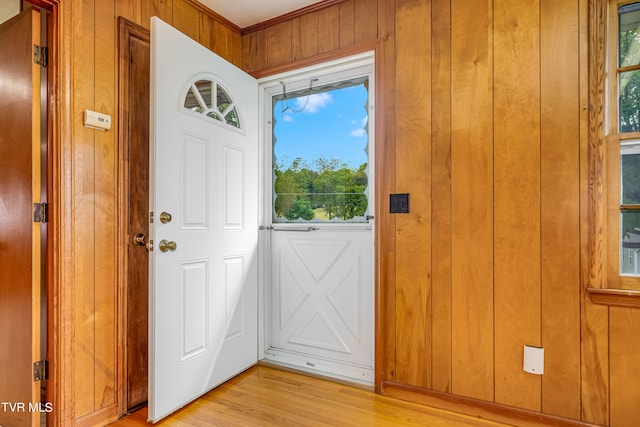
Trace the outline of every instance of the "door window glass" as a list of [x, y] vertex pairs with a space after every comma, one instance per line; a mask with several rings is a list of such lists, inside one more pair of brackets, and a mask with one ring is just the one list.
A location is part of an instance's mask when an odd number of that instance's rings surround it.
[[287, 93], [284, 82], [282, 94], [272, 96], [273, 186], [273, 222], [365, 222], [368, 211], [368, 182], [369, 168], [368, 151], [369, 139], [368, 128], [369, 80], [367, 76], [313, 88], [313, 79], [308, 89]]
[[192, 84], [188, 91], [183, 104], [184, 109], [190, 111], [201, 114], [215, 120], [219, 121], [236, 128], [241, 128], [240, 122], [237, 109], [232, 99], [226, 90], [217, 82], [213, 80], [199, 80]]

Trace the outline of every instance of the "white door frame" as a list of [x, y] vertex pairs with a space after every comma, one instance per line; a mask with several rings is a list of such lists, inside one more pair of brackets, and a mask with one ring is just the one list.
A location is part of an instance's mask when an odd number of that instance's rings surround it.
[[[266, 125], [270, 120], [270, 111], [265, 108], [269, 89], [275, 87], [283, 87], [281, 82], [301, 80], [310, 74], [318, 76], [343, 72], [367, 65], [371, 67], [373, 77], [369, 89], [375, 104], [376, 88], [375, 77], [376, 79], [375, 49], [362, 52], [258, 79], [259, 95], [259, 181], [259, 222], [261, 229], [259, 233], [258, 296], [258, 360], [265, 360], [265, 352], [269, 347], [270, 306], [271, 308], [270, 294], [272, 273], [270, 257], [271, 245], [269, 232], [261, 227], [271, 225], [271, 214], [272, 170], [266, 163], [271, 160], [271, 147], [266, 145], [272, 140], [266, 136]], [[373, 114], [370, 114], [369, 124], [374, 130], [369, 140], [368, 152], [369, 160], [370, 186], [368, 195], [371, 215], [377, 213], [376, 202], [377, 192], [375, 186], [377, 169], [375, 156], [376, 148], [375, 126], [378, 122], [377, 105], [374, 105]], [[372, 293], [374, 297], [374, 318], [376, 310], [377, 278], [375, 273], [377, 261], [375, 246], [371, 250], [372, 262]], [[375, 341], [377, 322], [373, 317], [371, 321], [374, 328], [374, 342], [372, 358], [375, 366]], [[374, 220], [371, 223], [374, 246], [377, 233]], [[296, 365], [296, 369], [318, 374], [317, 370], [306, 369]], [[322, 375], [343, 379], [340, 375], [327, 372]]]

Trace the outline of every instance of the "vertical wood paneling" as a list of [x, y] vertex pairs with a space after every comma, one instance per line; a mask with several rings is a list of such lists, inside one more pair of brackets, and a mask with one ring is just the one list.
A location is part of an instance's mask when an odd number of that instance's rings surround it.
[[340, 5], [335, 5], [318, 11], [318, 47], [319, 53], [327, 52], [337, 49], [340, 41], [339, 37], [340, 29]]
[[[141, 21], [142, 19], [142, 2], [147, 0], [116, 0], [116, 9], [115, 16], [117, 17], [121, 16], [126, 19], [139, 25], [143, 25]], [[145, 26], [149, 26], [148, 22]]]
[[146, 28], [150, 28], [150, 18], [153, 16], [157, 16], [164, 21], [168, 23], [173, 23], [173, 0], [142, 0], [142, 21], [141, 25]]
[[232, 46], [231, 31], [226, 27], [218, 22], [214, 20], [213, 23], [213, 32], [212, 39], [213, 51], [222, 57], [230, 61], [232, 57], [231, 49], [232, 51]]
[[[293, 38], [295, 42], [294, 49], [294, 59], [304, 58], [315, 55], [319, 53], [319, 20], [318, 13], [314, 12], [306, 15], [304, 15], [297, 20], [299, 26], [297, 34], [294, 30]], [[296, 44], [298, 48], [296, 49]]]
[[610, 382], [611, 392], [610, 425], [615, 427], [640, 425], [640, 411], [637, 404], [640, 400], [640, 384], [638, 380], [640, 376], [640, 365], [637, 358], [640, 350], [640, 310], [616, 307], [610, 309], [611, 336], [610, 341]]
[[206, 47], [210, 50], [213, 50], [213, 22], [214, 22], [212, 18], [200, 12], [199, 17], [199, 32], [198, 39], [199, 43]]
[[242, 38], [241, 34], [235, 31], [229, 30], [231, 34], [230, 52], [229, 53], [230, 62], [239, 67], [241, 67], [243, 59], [242, 58]]
[[[114, 309], [116, 300], [116, 256], [117, 236], [116, 217], [113, 213], [116, 209], [117, 181], [116, 177], [117, 159], [117, 131], [103, 132], [93, 131], [95, 135], [95, 157], [94, 161], [95, 187], [94, 235], [95, 241], [95, 385], [94, 408], [101, 409], [116, 402], [115, 385], [116, 363], [116, 314]], [[95, 102], [94, 109], [115, 117], [113, 129], [117, 129], [116, 86], [116, 19], [99, 19], [105, 16], [115, 16], [115, 0], [101, 0], [95, 2], [95, 26], [96, 30], [95, 47], [100, 54], [95, 56]]]
[[541, 407], [541, 380], [539, 376], [524, 373], [522, 367], [524, 345], [541, 346], [540, 315], [540, 65], [539, 25], [540, 19], [539, 1], [525, 0], [520, 1], [496, 0], [494, 4], [494, 65], [495, 88], [494, 93], [494, 180], [495, 292], [495, 400], [499, 403], [539, 411]]
[[[589, 268], [583, 275], [581, 342], [581, 386], [582, 420], [588, 422], [601, 425], [607, 425], [609, 421], [609, 308], [605, 306], [595, 305], [585, 295], [584, 289], [590, 286], [606, 287], [605, 279], [606, 275], [605, 266], [594, 262], [603, 259], [604, 245], [593, 248], [589, 243], [589, 249], [583, 252], [583, 259]], [[581, 61], [586, 64], [588, 80], [588, 102], [589, 107], [587, 147], [583, 148], [582, 153], [589, 156], [589, 165], [603, 155], [602, 144], [596, 144], [604, 135], [604, 118], [600, 120], [600, 114], [604, 114], [605, 106], [599, 103], [605, 92], [606, 25], [608, 2], [604, 0], [587, 0], [580, 3], [583, 7], [581, 34], [588, 34], [582, 39], [586, 41], [581, 48]], [[598, 208], [599, 204], [589, 200], [590, 197], [584, 197], [586, 205], [583, 210], [587, 227], [592, 228], [589, 232], [602, 232], [606, 219], [603, 211]], [[602, 196], [604, 171], [585, 168], [581, 182], [584, 189], [581, 195], [588, 196], [590, 190]]]
[[287, 21], [266, 29], [267, 55], [267, 66], [273, 66], [292, 61], [292, 26], [291, 21]]
[[72, 22], [74, 34], [85, 35], [74, 39], [73, 76], [74, 88], [73, 99], [74, 111], [72, 115], [74, 134], [72, 174], [74, 183], [72, 193], [72, 232], [75, 236], [73, 261], [74, 305], [74, 383], [75, 413], [77, 417], [91, 413], [95, 410], [95, 317], [96, 313], [95, 296], [95, 238], [94, 217], [96, 200], [94, 163], [95, 153], [95, 131], [83, 127], [82, 118], [84, 109], [88, 108], [95, 109], [95, 57], [94, 42], [95, 32], [94, 19], [95, 15], [94, 0], [74, 0], [73, 8], [74, 14]]
[[451, 48], [451, 16], [450, 1], [433, 1], [432, 8], [432, 139], [432, 284], [432, 389], [444, 392], [451, 392], [451, 224]]
[[541, 0], [541, 157], [541, 227], [542, 345], [545, 349], [545, 373], [542, 377], [542, 409], [544, 413], [580, 420], [580, 200], [579, 195], [580, 155], [579, 28], [579, 2], [560, 2], [553, 0]]
[[241, 36], [218, 21], [207, 16], [201, 13], [200, 18], [201, 28], [200, 26], [201, 44], [206, 46], [215, 53], [232, 63], [236, 65], [242, 65], [241, 59], [243, 50], [241, 45], [242, 41]]
[[255, 61], [256, 69], [264, 68], [267, 67], [267, 43], [266, 30], [261, 30], [256, 33], [256, 59]]
[[339, 47], [346, 47], [352, 45], [355, 39], [355, 17], [354, 0], [348, 0], [339, 4], [340, 11], [339, 26]]
[[609, 307], [592, 304], [583, 292], [582, 300], [583, 310], [583, 319], [581, 331], [582, 349], [582, 360], [581, 373], [582, 379], [581, 388], [582, 414], [580, 418], [584, 421], [599, 425], [608, 425], [609, 415], [609, 395], [610, 391], [609, 376]]
[[452, 12], [451, 35], [451, 73], [452, 77], [451, 90], [452, 103], [451, 108], [451, 233], [452, 267], [451, 301], [452, 355], [451, 367], [452, 379], [451, 391], [456, 394], [489, 401], [493, 400], [494, 357], [493, 316], [493, 165], [492, 153], [493, 133], [492, 127], [493, 91], [492, 1], [478, 2], [474, 0], [452, 0], [451, 5]]
[[[292, 60], [297, 60], [303, 58], [301, 44], [301, 40], [303, 33], [300, 22], [301, 17], [297, 17], [291, 20], [292, 31], [291, 46], [291, 52]], [[310, 36], [310, 38], [317, 40], [317, 26], [309, 26], [309, 32], [316, 30], [316, 37]]]
[[359, 43], [374, 40], [376, 36], [377, 28], [377, 24], [378, 8], [377, 1], [363, 0], [355, 0], [354, 5], [354, 32], [355, 44]]
[[200, 12], [183, 0], [173, 0], [173, 6], [172, 10], [173, 14], [172, 25], [177, 29], [193, 39], [194, 40], [198, 41], [199, 37], [199, 18]]
[[259, 68], [257, 65], [257, 33], [253, 32], [246, 35], [242, 36], [242, 66], [245, 71], [249, 72], [257, 70]]
[[431, 249], [430, 245], [431, 211], [430, 183], [431, 150], [428, 141], [431, 128], [430, 83], [430, 1], [414, 0], [398, 0], [396, 14], [396, 66], [397, 72], [396, 89], [397, 99], [403, 100], [396, 105], [396, 148], [397, 162], [403, 166], [396, 169], [396, 188], [399, 193], [410, 193], [410, 213], [396, 216], [396, 350], [402, 357], [396, 368], [396, 379], [401, 383], [424, 387], [430, 387], [431, 296], [430, 291]]
[[[395, 215], [389, 214], [389, 198], [384, 196], [377, 199], [378, 208], [376, 212], [377, 230], [377, 242], [379, 253], [379, 265], [376, 271], [380, 284], [378, 299], [378, 315], [377, 346], [382, 350], [377, 352], [375, 369], [380, 382], [376, 383], [376, 390], [380, 392], [382, 388], [381, 382], [385, 380], [395, 381], [396, 350], [395, 339], [396, 323], [395, 319], [396, 307], [396, 296], [395, 292], [396, 274]], [[396, 185], [395, 174], [396, 169], [395, 132], [395, 81], [396, 77], [395, 62], [395, 1], [378, 0], [378, 38], [386, 41], [382, 47], [382, 58], [376, 58], [377, 85], [383, 85], [381, 92], [384, 103], [384, 111], [378, 115], [377, 132], [380, 136], [378, 140], [385, 143], [376, 145], [376, 182], [378, 194], [386, 195], [395, 192]], [[385, 74], [381, 76], [381, 69]]]

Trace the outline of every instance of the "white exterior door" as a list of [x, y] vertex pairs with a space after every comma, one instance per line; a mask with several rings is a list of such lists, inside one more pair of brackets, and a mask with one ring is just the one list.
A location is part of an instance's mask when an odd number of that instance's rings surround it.
[[[374, 97], [373, 52], [367, 52], [306, 69], [267, 78], [261, 82], [262, 91], [265, 177], [263, 222], [267, 308], [263, 354], [265, 359], [315, 373], [368, 385], [374, 384], [374, 223], [372, 214], [374, 210]], [[358, 166], [364, 168], [366, 184], [359, 181], [361, 194], [349, 193], [347, 181], [340, 181], [344, 166], [333, 168], [334, 175], [314, 168], [314, 157], [305, 158], [312, 144], [319, 146], [328, 164], [340, 155], [340, 146], [350, 143], [340, 138], [343, 132], [333, 130], [341, 119], [367, 128], [354, 128], [359, 141], [355, 144], [365, 157], [348, 168], [351, 175], [357, 175]], [[287, 123], [306, 120], [319, 112], [321, 100], [332, 113], [307, 125], [293, 137]], [[288, 199], [306, 202], [315, 211], [306, 218], [285, 212]], [[366, 201], [356, 214], [348, 215], [335, 207], [350, 197], [365, 197]], [[355, 109], [343, 110], [336, 106], [345, 100], [341, 96], [359, 99]], [[298, 156], [305, 166], [287, 168], [281, 165]], [[358, 94], [338, 95], [339, 90], [356, 89]], [[278, 145], [291, 143], [294, 148], [278, 151]], [[297, 186], [297, 179], [310, 175], [315, 176]], [[327, 207], [330, 203], [334, 205], [333, 217], [329, 216]], [[325, 134], [323, 138], [316, 138], [309, 129]], [[287, 182], [279, 186], [278, 179]], [[331, 180], [341, 183], [332, 186]]]
[[150, 260], [150, 299], [149, 418], [155, 422], [257, 362], [257, 253], [258, 149], [257, 118], [258, 92], [256, 80], [157, 18], [152, 18], [151, 42], [151, 132], [150, 239], [153, 245]]

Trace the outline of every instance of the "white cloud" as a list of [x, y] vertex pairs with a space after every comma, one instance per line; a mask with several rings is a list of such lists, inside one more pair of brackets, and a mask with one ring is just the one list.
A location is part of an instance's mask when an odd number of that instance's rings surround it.
[[[350, 132], [350, 135], [354, 137], [364, 137], [366, 136], [366, 132], [365, 128], [369, 119], [366, 115], [364, 118], [360, 120], [360, 124], [361, 128], [357, 129], [354, 130]], [[356, 120], [352, 120], [352, 124], [356, 125], [357, 124]]]
[[308, 97], [301, 97], [296, 99], [296, 110], [304, 109], [305, 112], [312, 113], [316, 113], [320, 109], [331, 103], [333, 101], [331, 95], [328, 93], [324, 92], [322, 93], [313, 94]]
[[294, 117], [293, 116], [289, 114], [286, 114], [282, 116], [283, 121], [286, 122], [290, 122], [294, 121]]

